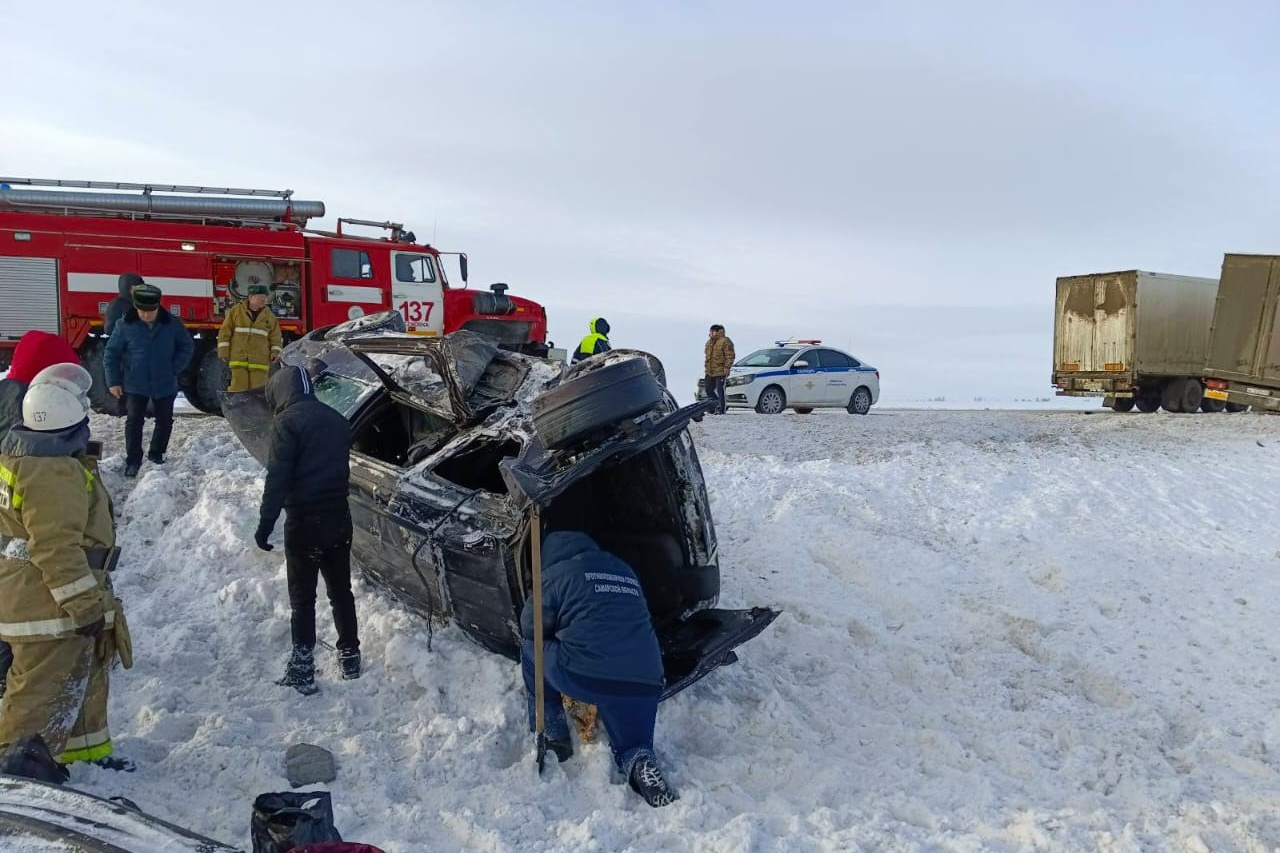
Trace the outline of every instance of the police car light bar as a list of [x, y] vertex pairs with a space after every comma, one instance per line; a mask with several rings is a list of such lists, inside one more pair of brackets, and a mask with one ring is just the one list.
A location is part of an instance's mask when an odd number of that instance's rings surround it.
[[796, 339], [792, 338], [787, 340], [779, 340], [775, 341], [775, 344], [780, 347], [791, 345], [817, 345], [822, 343], [822, 341], [817, 339]]

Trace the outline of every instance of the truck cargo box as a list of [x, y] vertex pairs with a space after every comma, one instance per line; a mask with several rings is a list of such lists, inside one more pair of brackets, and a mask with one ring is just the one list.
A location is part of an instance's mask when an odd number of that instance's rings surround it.
[[1212, 329], [1210, 348], [1204, 373], [1211, 397], [1272, 410], [1280, 408], [1280, 331], [1276, 327], [1277, 304], [1280, 299], [1280, 256], [1262, 255], [1226, 254], [1224, 258]]
[[1199, 377], [1205, 365], [1217, 283], [1215, 279], [1161, 274], [1134, 270], [1058, 278], [1056, 296], [1053, 381], [1062, 394], [1080, 396], [1133, 396], [1142, 385], [1152, 387], [1174, 377]]

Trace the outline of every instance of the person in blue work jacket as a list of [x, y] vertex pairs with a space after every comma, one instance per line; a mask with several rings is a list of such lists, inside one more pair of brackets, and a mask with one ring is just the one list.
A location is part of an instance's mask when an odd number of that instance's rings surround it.
[[[677, 799], [658, 766], [653, 749], [653, 738], [664, 673], [660, 649], [641, 586], [633, 570], [622, 560], [600, 548], [590, 536], [577, 532], [552, 532], [543, 544], [544, 711], [547, 745], [563, 763], [574, 753], [562, 697], [563, 693], [596, 706], [608, 734], [615, 764], [634, 790], [653, 807], [665, 806]], [[531, 598], [522, 610], [522, 670], [527, 694], [530, 731], [535, 727], [534, 613]]]
[[126, 478], [138, 475], [142, 460], [142, 437], [144, 421], [149, 403], [154, 410], [155, 424], [147, 457], [153, 464], [163, 464], [172, 432], [174, 403], [179, 389], [179, 376], [189, 363], [193, 350], [192, 338], [182, 322], [161, 306], [162, 291], [153, 285], [142, 282], [131, 289], [132, 306], [114, 326], [108, 340], [104, 359], [110, 394], [118, 398], [123, 397], [126, 405]]

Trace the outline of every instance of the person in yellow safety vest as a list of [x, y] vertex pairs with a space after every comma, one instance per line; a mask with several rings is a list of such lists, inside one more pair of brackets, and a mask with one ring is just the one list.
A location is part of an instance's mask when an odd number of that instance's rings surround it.
[[234, 306], [227, 314], [218, 334], [218, 355], [230, 368], [230, 381], [226, 390], [231, 393], [246, 391], [262, 387], [266, 384], [271, 363], [277, 361], [282, 349], [282, 334], [276, 317], [266, 305], [268, 298], [268, 286], [259, 284], [249, 286], [247, 298]]
[[108, 672], [117, 653], [127, 669], [132, 665], [131, 645], [121, 603], [113, 593], [108, 575], [117, 553], [108, 491], [85, 462], [89, 441], [88, 425], [90, 374], [78, 365], [58, 364], [36, 374], [22, 402], [23, 424], [12, 428], [0, 447], [0, 532], [11, 539], [0, 560], [0, 637], [13, 646], [14, 658], [7, 691], [0, 705], [0, 747], [14, 745], [37, 733], [61, 762], [87, 761], [112, 770], [134, 770], [133, 762], [113, 757], [107, 720]]
[[572, 356], [571, 363], [576, 363], [591, 356], [612, 350], [607, 337], [610, 331], [609, 323], [603, 318], [596, 318], [589, 323], [589, 334], [583, 338], [579, 346]]

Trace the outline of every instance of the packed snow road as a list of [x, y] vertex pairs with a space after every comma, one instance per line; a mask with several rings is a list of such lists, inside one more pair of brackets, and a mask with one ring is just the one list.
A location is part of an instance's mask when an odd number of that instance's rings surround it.
[[[321, 695], [308, 698], [275, 686], [289, 643], [282, 551], [262, 554], [252, 544], [262, 473], [219, 418], [180, 419], [169, 465], [145, 467], [136, 483], [122, 480], [121, 421], [94, 417], [94, 431], [109, 447], [103, 475], [115, 495], [125, 556], [116, 578], [135, 633], [137, 667], [114, 678], [111, 713], [117, 748], [142, 766], [130, 777], [78, 766], [71, 783], [101, 795], [124, 794], [158, 816], [244, 847], [253, 796], [284, 789], [283, 748], [299, 740], [327, 746], [341, 763], [332, 791], [341, 832], [392, 851], [1013, 851], [1256, 851], [1280, 846], [1280, 688], [1277, 683], [1280, 541], [1275, 498], [1280, 477], [1280, 417], [876, 411], [870, 417], [733, 414], [694, 426], [718, 524], [725, 606], [772, 605], [785, 611], [770, 630], [740, 649], [741, 658], [662, 706], [657, 745], [682, 800], [656, 812], [611, 779], [606, 745], [583, 747], [573, 761], [535, 778], [516, 666], [468, 643], [455, 629], [437, 629], [429, 652], [426, 623], [362, 584], [357, 589], [368, 674], [357, 682], [338, 682], [331, 653], [321, 657]], [[321, 636], [332, 641], [332, 627], [321, 603]]]

